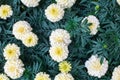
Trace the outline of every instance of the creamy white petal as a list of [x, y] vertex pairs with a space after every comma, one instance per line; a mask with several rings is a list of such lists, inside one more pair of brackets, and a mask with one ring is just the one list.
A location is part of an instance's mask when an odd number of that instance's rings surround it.
[[39, 5], [39, 2], [42, 0], [21, 0], [21, 1], [25, 6], [30, 7], [35, 7]]
[[53, 60], [59, 62], [65, 60], [68, 56], [69, 50], [68, 52], [68, 47], [66, 45], [62, 44], [57, 44], [51, 47], [50, 48], [49, 52], [51, 57], [52, 57]]
[[53, 3], [54, 4], [49, 5], [45, 11], [45, 14], [48, 20], [50, 20], [52, 22], [57, 22], [61, 20], [63, 18], [64, 14], [64, 9], [62, 8], [58, 5]]
[[8, 44], [4, 49], [4, 53], [3, 54], [6, 60], [17, 59], [19, 58], [20, 54], [20, 49], [17, 45], [13, 43], [14, 44]]
[[74, 80], [73, 76], [71, 74], [67, 73], [58, 73], [60, 74], [56, 75], [54, 80]]
[[76, 0], [56, 0], [57, 4], [61, 6], [61, 7], [65, 9], [66, 8], [70, 8], [75, 4]]
[[93, 35], [95, 35], [98, 31], [99, 26], [100, 28], [100, 23], [98, 19], [94, 16], [93, 15], [89, 15], [89, 16], [84, 18], [82, 21], [82, 22], [87, 19], [89, 24], [90, 22], [91, 24], [92, 25], [88, 26], [90, 30], [90, 34]]
[[112, 74], [112, 79], [110, 80], [120, 80], [120, 64], [119, 66], [115, 68]]
[[0, 8], [0, 18], [5, 19], [5, 20], [10, 17], [12, 16], [13, 12], [11, 6], [7, 5], [1, 5]]
[[24, 34], [25, 34], [32, 31], [32, 29], [30, 25], [27, 21], [20, 21], [16, 22], [13, 26], [13, 34], [16, 38], [21, 40]]
[[51, 80], [50, 76], [47, 74], [43, 72], [39, 72], [36, 76], [34, 80]]
[[17, 60], [9, 60], [5, 63], [4, 70], [4, 71], [7, 75], [8, 76], [13, 79], [16, 79], [21, 77], [22, 76], [25, 69], [23, 66], [24, 66], [23, 62], [19, 59], [15, 59]]
[[101, 58], [98, 57], [98, 55], [93, 55], [89, 58], [90, 59], [85, 62], [85, 66], [87, 69], [89, 75], [94, 76], [100, 78], [105, 75], [108, 69], [108, 61], [104, 58], [102, 65], [100, 62]]
[[29, 47], [33, 47], [37, 45], [38, 41], [38, 39], [37, 35], [31, 32], [24, 34], [23, 39], [22, 37], [22, 42], [25, 46]]
[[68, 46], [71, 42], [70, 35], [66, 30], [62, 29], [57, 29], [53, 31], [52, 32], [50, 36], [50, 43], [52, 46], [58, 44], [64, 44]]

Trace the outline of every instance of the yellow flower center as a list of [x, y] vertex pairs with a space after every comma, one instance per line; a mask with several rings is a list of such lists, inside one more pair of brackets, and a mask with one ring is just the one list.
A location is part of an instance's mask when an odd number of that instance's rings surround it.
[[16, 49], [8, 49], [7, 52], [8, 57], [10, 57], [14, 56], [16, 51], [14, 50]]
[[35, 79], [36, 80], [46, 80], [44, 76], [40, 76]]
[[7, 9], [3, 9], [2, 12], [2, 16], [4, 16], [8, 15], [8, 11], [9, 12]]
[[61, 37], [55, 37], [56, 42], [63, 42], [63, 38]]
[[66, 61], [64, 61], [59, 64], [59, 69], [61, 72], [65, 72], [66, 73], [70, 71], [71, 71], [71, 64]]
[[95, 26], [96, 25], [92, 24], [89, 26], [90, 31], [94, 30]]
[[55, 50], [55, 55], [60, 56], [62, 55], [63, 51], [64, 50], [60, 47], [56, 47]]
[[20, 27], [19, 29], [18, 27], [18, 32], [20, 33], [24, 33], [25, 32], [25, 28], [24, 27]]
[[115, 78], [115, 80], [120, 80], [120, 75], [117, 75]]
[[12, 72], [14, 72], [16, 68], [13, 66], [13, 65], [9, 67], [9, 71]]
[[92, 63], [94, 64], [91, 64], [91, 69], [95, 70], [96, 71], [102, 70], [101, 69], [102, 66], [99, 60], [97, 60]]
[[3, 79], [0, 75], [0, 80], [4, 80]]
[[54, 17], [58, 16], [59, 13], [57, 8], [53, 8], [50, 10], [50, 14]]
[[27, 43], [31, 43], [33, 39], [32, 38], [31, 36], [27, 41]]

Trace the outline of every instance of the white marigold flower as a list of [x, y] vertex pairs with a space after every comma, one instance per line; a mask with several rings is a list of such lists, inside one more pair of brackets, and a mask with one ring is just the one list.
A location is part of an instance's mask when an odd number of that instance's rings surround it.
[[91, 24], [89, 27], [91, 33], [89, 34], [94, 35], [98, 32], [98, 28], [100, 27], [100, 23], [98, 19], [94, 16], [93, 15], [89, 15], [89, 16], [84, 18], [82, 22], [87, 19], [89, 24], [90, 22]]
[[0, 74], [0, 80], [11, 80], [4, 74]]
[[23, 66], [24, 66], [23, 62], [19, 59], [15, 59], [17, 60], [9, 60], [5, 63], [4, 70], [5, 72], [10, 78], [15, 79], [20, 78], [23, 74], [24, 70], [25, 70]]
[[112, 74], [112, 79], [110, 80], [120, 80], [120, 66], [119, 66], [115, 68]]
[[53, 60], [59, 62], [65, 60], [68, 56], [69, 50], [68, 52], [68, 47], [66, 45], [62, 44], [57, 44], [51, 47], [50, 48], [49, 52], [51, 57], [52, 57]]
[[22, 41], [25, 46], [30, 47], [35, 47], [33, 46], [37, 45], [38, 41], [38, 39], [37, 35], [31, 32], [24, 34]]
[[120, 6], [120, 0], [117, 0], [117, 2]]
[[25, 6], [30, 7], [35, 7], [39, 5], [39, 2], [42, 0], [21, 0], [21, 1]]
[[88, 72], [89, 75], [94, 76], [100, 78], [105, 75], [108, 69], [108, 61], [104, 58], [102, 65], [100, 61], [101, 61], [101, 59], [100, 57], [99, 59], [97, 55], [92, 55], [89, 59], [89, 60], [85, 62], [85, 67], [87, 68]]
[[56, 0], [57, 4], [61, 6], [61, 7], [65, 9], [66, 8], [70, 8], [75, 4], [76, 0]]
[[55, 22], [59, 21], [63, 18], [64, 14], [64, 9], [62, 8], [58, 5], [53, 3], [52, 5], [51, 3], [50, 7], [49, 5], [45, 11], [45, 14], [48, 20], [52, 21], [50, 22]]
[[7, 5], [1, 5], [0, 8], [0, 18], [5, 19], [5, 20], [10, 17], [12, 16], [13, 12], [11, 6]]
[[52, 46], [56, 44], [62, 44], [69, 45], [71, 42], [70, 35], [66, 30], [62, 29], [57, 29], [54, 31], [52, 31], [50, 38], [50, 42]]
[[13, 26], [13, 34], [16, 38], [21, 40], [24, 34], [28, 33], [28, 32], [32, 31], [32, 29], [29, 23], [25, 21], [20, 21], [16, 22]]
[[51, 80], [49, 75], [45, 73], [41, 72], [37, 74], [34, 80]]
[[58, 73], [60, 74], [56, 75], [54, 80], [74, 80], [73, 76], [71, 74], [67, 73]]
[[6, 60], [17, 59], [19, 58], [20, 54], [20, 49], [17, 45], [13, 43], [14, 44], [8, 44], [4, 49], [4, 53], [3, 54]]

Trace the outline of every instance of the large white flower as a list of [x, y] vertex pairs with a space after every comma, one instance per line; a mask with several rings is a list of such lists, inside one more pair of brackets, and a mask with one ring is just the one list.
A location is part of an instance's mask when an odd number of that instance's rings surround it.
[[52, 46], [58, 44], [62, 44], [69, 45], [71, 43], [70, 36], [70, 35], [66, 30], [62, 29], [57, 29], [54, 31], [52, 31], [50, 38], [50, 42]]
[[49, 75], [45, 73], [41, 72], [37, 74], [34, 80], [51, 80]]
[[50, 22], [55, 22], [59, 21], [63, 18], [64, 14], [64, 9], [62, 8], [58, 5], [53, 3], [52, 5], [51, 3], [50, 7], [49, 5], [45, 11], [45, 14], [48, 20], [52, 21]]
[[21, 1], [25, 6], [30, 7], [35, 7], [39, 5], [39, 2], [42, 0], [21, 0]]
[[51, 55], [52, 59], [58, 62], [65, 60], [68, 56], [69, 50], [68, 52], [68, 47], [66, 45], [62, 44], [57, 44], [51, 47], [50, 48], [49, 53], [50, 51], [50, 57]]
[[100, 78], [103, 76], [104, 76], [108, 69], [108, 62], [104, 57], [103, 62], [103, 63], [100, 62], [101, 60], [102, 59], [97, 56], [99, 55], [92, 55], [89, 59], [89, 60], [85, 62], [85, 67], [87, 68], [88, 72], [89, 75], [94, 76]]
[[20, 78], [23, 74], [24, 70], [25, 70], [23, 66], [24, 66], [24, 65], [20, 59], [15, 59], [17, 60], [9, 60], [5, 63], [4, 70], [5, 72], [10, 78], [15, 79]]
[[11, 80], [4, 74], [0, 74], [0, 80]]
[[100, 23], [98, 19], [94, 16], [93, 15], [89, 15], [89, 16], [84, 18], [82, 22], [87, 19], [89, 24], [90, 22], [91, 24], [92, 25], [88, 26], [90, 30], [91, 33], [89, 34], [94, 35], [98, 32], [98, 28], [100, 27]]
[[4, 53], [3, 54], [6, 60], [17, 59], [19, 58], [20, 54], [20, 49], [17, 45], [13, 43], [14, 44], [8, 44], [4, 49]]
[[22, 41], [25, 46], [30, 47], [35, 47], [33, 46], [37, 45], [38, 41], [38, 39], [37, 35], [31, 32], [30, 32], [28, 33], [27, 33], [23, 36]]
[[0, 18], [4, 19], [8, 19], [7, 18], [12, 16], [13, 12], [11, 6], [7, 5], [1, 5], [0, 8]]
[[116, 0], [119, 5], [120, 5], [120, 0]]
[[13, 26], [13, 34], [16, 38], [21, 40], [24, 34], [28, 33], [28, 32], [32, 31], [32, 29], [29, 23], [25, 21], [20, 21], [16, 22]]
[[75, 4], [76, 0], [56, 0], [57, 4], [61, 6], [63, 8], [70, 8]]
[[60, 74], [56, 75], [54, 80], [74, 80], [73, 76], [71, 74], [67, 73], [58, 73]]
[[112, 74], [112, 79], [110, 80], [120, 80], [120, 66], [119, 66], [115, 68]]

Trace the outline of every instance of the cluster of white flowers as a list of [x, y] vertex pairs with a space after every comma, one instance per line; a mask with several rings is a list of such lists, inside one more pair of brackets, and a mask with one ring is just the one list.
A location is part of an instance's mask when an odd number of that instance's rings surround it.
[[31, 33], [32, 29], [29, 23], [25, 21], [19, 21], [17, 22], [13, 25], [13, 34], [17, 39], [22, 40], [23, 44], [28, 47], [32, 47], [36, 45], [38, 43], [38, 39], [37, 35], [32, 32]]
[[21, 1], [25, 6], [30, 7], [35, 7], [39, 5], [39, 2], [42, 0], [21, 0]]
[[[20, 59], [19, 60], [20, 53], [20, 49], [17, 45], [13, 43], [14, 44], [8, 44], [4, 49], [4, 53], [3, 54], [5, 58], [7, 61], [5, 64], [4, 69], [4, 71], [7, 75], [8, 76], [13, 79], [15, 79], [19, 78], [23, 75], [24, 69], [23, 67], [24, 65]], [[4, 80], [3, 78], [2, 80]], [[8, 80], [7, 78], [6, 80]]]
[[85, 62], [85, 67], [87, 68], [88, 72], [89, 75], [94, 76], [100, 78], [103, 76], [104, 76], [108, 69], [108, 62], [104, 57], [102, 64], [101, 62], [101, 58], [98, 57], [98, 55], [92, 55], [89, 59], [89, 60]]
[[52, 22], [57, 22], [61, 20], [64, 16], [64, 12], [65, 13], [64, 9], [69, 8], [71, 8], [76, 1], [77, 0], [56, 0], [57, 4], [53, 3], [54, 4], [49, 5], [45, 11], [45, 14], [48, 20]]
[[90, 29], [90, 33], [91, 35], [95, 35], [98, 31], [99, 26], [100, 28], [100, 23], [98, 19], [94, 16], [92, 15], [88, 15], [90, 16], [86, 17], [81, 21], [84, 22], [87, 18], [88, 23], [91, 23], [91, 25], [87, 27]]
[[5, 19], [5, 20], [10, 17], [12, 16], [13, 12], [11, 6], [7, 5], [1, 5], [0, 8], [0, 17], [1, 19]]
[[58, 62], [65, 60], [68, 56], [69, 52], [68, 50], [68, 46], [71, 42], [69, 33], [65, 30], [63, 29], [57, 29], [54, 31], [52, 31], [50, 38], [50, 42], [51, 46], [49, 51], [50, 53], [50, 57], [51, 55], [52, 59]]

